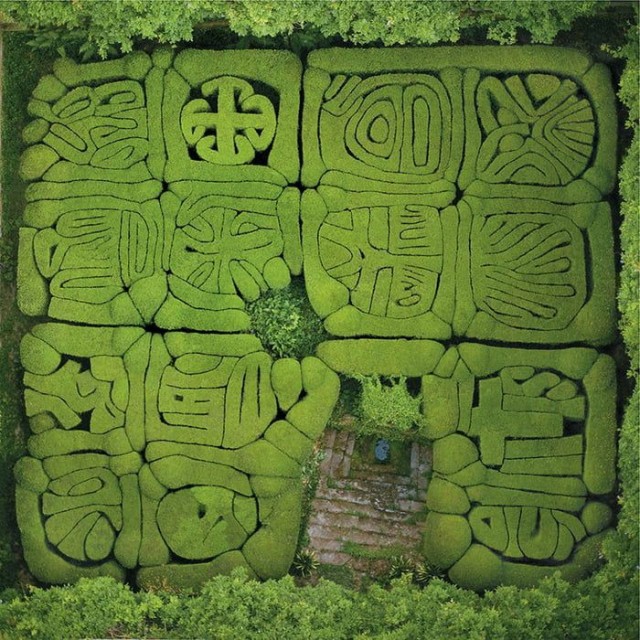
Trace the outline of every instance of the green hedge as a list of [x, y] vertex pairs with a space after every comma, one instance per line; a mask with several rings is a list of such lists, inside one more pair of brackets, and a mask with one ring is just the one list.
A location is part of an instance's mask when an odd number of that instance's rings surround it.
[[132, 593], [129, 588], [108, 579], [81, 580], [76, 586], [34, 590], [28, 597], [11, 600], [10, 594], [5, 594], [0, 605], [0, 633], [9, 640], [25, 638], [48, 640], [84, 637], [146, 637], [179, 638], [212, 637], [231, 640], [235, 638], [350, 639], [357, 637], [438, 640], [465, 640], [472, 638], [539, 640], [629, 640], [634, 637], [637, 609], [634, 605], [635, 590], [633, 585], [600, 575], [573, 586], [557, 577], [543, 580], [537, 589], [502, 587], [480, 596], [434, 578], [424, 589], [417, 588], [406, 578], [393, 582], [388, 590], [377, 585], [359, 593], [322, 579], [316, 587], [297, 587], [291, 577], [259, 583], [249, 581], [239, 572], [231, 576], [214, 578], [196, 595], [157, 591]]
[[[275, 367], [255, 336], [199, 335], [167, 332], [164, 336], [145, 334], [142, 328], [81, 327], [51, 323], [35, 326], [22, 342], [21, 355], [25, 371], [25, 403], [33, 434], [28, 442], [29, 454], [15, 464], [17, 514], [25, 558], [33, 574], [46, 583], [67, 583], [84, 576], [107, 575], [124, 579], [124, 569], [138, 569], [137, 580], [143, 586], [165, 579], [177, 585], [194, 586], [219, 573], [240, 565], [261, 578], [278, 577], [287, 572], [297, 544], [301, 501], [300, 471], [330, 415], [339, 391], [338, 376], [315, 357], [282, 361]], [[297, 389], [294, 395], [282, 391], [291, 386]], [[146, 395], [146, 404], [141, 412], [139, 404]], [[274, 487], [264, 492], [264, 482]], [[82, 362], [89, 367], [81, 374]], [[288, 419], [276, 420], [279, 413]]]
[[[622, 427], [621, 450], [621, 477], [625, 496], [617, 535], [609, 536], [603, 547], [610, 562], [605, 569], [596, 575], [588, 584], [600, 584], [623, 582], [629, 579], [630, 574], [629, 569], [636, 564], [632, 559], [637, 556], [637, 545], [633, 545], [637, 537], [637, 467], [637, 451], [634, 444], [637, 432], [637, 419], [634, 415], [633, 404], [627, 413]], [[623, 236], [623, 248], [626, 268], [623, 272], [620, 302], [625, 320], [622, 329], [626, 337], [632, 360], [632, 370], [637, 369], [637, 331], [634, 332], [634, 310], [637, 310], [637, 301], [633, 293], [638, 274], [633, 266], [637, 261], [637, 244], [633, 244], [637, 235], [632, 232], [637, 226], [637, 208], [634, 204], [636, 196], [634, 188], [637, 171], [637, 145], [634, 141], [621, 170], [621, 188], [626, 204], [622, 206], [625, 217]], [[602, 522], [608, 519], [608, 512], [604, 506], [584, 511], [583, 521], [589, 533], [595, 533], [603, 527]], [[633, 114], [637, 114], [637, 97], [633, 95], [633, 79], [628, 71], [623, 80], [621, 96], [631, 110], [631, 123], [638, 121]], [[57, 171], [50, 174], [52, 181], [69, 179], [73, 172], [69, 173], [69, 167], [61, 165]], [[521, 573], [510, 572], [514, 582], [518, 584], [527, 582], [533, 573], [517, 569]], [[601, 172], [595, 172], [592, 176], [594, 184], [600, 188], [611, 179]], [[38, 95], [45, 98], [55, 93], [55, 87], [50, 81], [49, 86], [43, 85]], [[31, 142], [36, 142], [43, 133], [33, 126], [27, 136]], [[633, 61], [634, 51], [632, 43], [620, 54]], [[31, 428], [47, 430], [46, 421], [34, 421]], [[166, 61], [161, 60], [161, 56], [156, 56], [155, 60], [159, 68], [166, 68]], [[592, 546], [585, 548], [585, 555], [595, 555]], [[626, 616], [626, 630], [631, 626], [633, 618]], [[295, 260], [291, 258], [289, 266], [294, 274]], [[593, 8], [585, 5], [578, 10], [588, 12]], [[274, 431], [274, 441], [278, 441], [282, 436]], [[612, 482], [608, 479], [602, 482], [603, 486], [610, 486]], [[248, 300], [252, 295], [250, 291], [244, 287]], [[597, 233], [595, 228], [592, 236], [601, 237], [603, 233]], [[39, 199], [36, 190], [32, 190], [35, 200]], [[630, 62], [627, 70], [634, 70], [634, 65]], [[611, 469], [607, 468], [604, 473], [610, 477]], [[50, 159], [40, 158], [46, 166]], [[478, 195], [483, 196], [482, 189], [478, 188]], [[599, 476], [600, 471], [594, 470], [595, 476]], [[598, 629], [596, 623], [592, 620], [594, 629]], [[447, 374], [435, 371], [438, 376]], [[608, 236], [608, 231], [604, 230], [604, 236]], [[596, 513], [599, 508], [604, 513]], [[350, 319], [344, 318], [348, 325]], [[610, 450], [608, 457], [613, 458]], [[510, 197], [505, 191], [505, 198]], [[603, 491], [598, 487], [597, 493]], [[168, 203], [169, 211], [172, 204]], [[610, 413], [610, 407], [605, 411]], [[569, 572], [570, 577], [576, 577]], [[91, 174], [87, 173], [83, 179]], [[293, 255], [289, 250], [289, 256]]]
[[[460, 584], [481, 589], [504, 581], [527, 584], [560, 568], [572, 579], [592, 571], [599, 533], [587, 540], [574, 536], [583, 507], [611, 495], [615, 478], [615, 367], [611, 358], [589, 349], [539, 349], [581, 341], [599, 347], [614, 341], [613, 243], [610, 206], [603, 201], [613, 188], [616, 130], [614, 98], [607, 69], [576, 50], [533, 46], [516, 48], [507, 63], [500, 47], [321, 50], [309, 54], [304, 72], [300, 59], [286, 51], [157, 50], [84, 66], [64, 57], [33, 91], [20, 176], [29, 184], [19, 251], [18, 303], [24, 313], [66, 321], [37, 325], [22, 343], [26, 413], [30, 421], [29, 455], [17, 464], [18, 517], [27, 561], [39, 579], [58, 584], [85, 574], [121, 576], [132, 568], [143, 586], [163, 577], [188, 585], [188, 562], [198, 562], [194, 584], [238, 564], [263, 578], [282, 576], [291, 561], [299, 520], [300, 490], [290, 486], [267, 498], [254, 493], [254, 477], [295, 478], [330, 416], [339, 388], [334, 371], [423, 376], [425, 391], [454, 380], [445, 397], [412, 398], [400, 385], [370, 396], [371, 385], [364, 384], [362, 417], [391, 433], [421, 426], [420, 404], [431, 421], [459, 405], [443, 438], [433, 423], [435, 474], [461, 487], [471, 502], [502, 508], [510, 544], [498, 549], [482, 523], [472, 526], [459, 514], [431, 513], [425, 530], [424, 553]], [[272, 359], [248, 330], [247, 306], [269, 290], [285, 289], [302, 271], [311, 305], [332, 338], [318, 346], [318, 356], [272, 369]], [[455, 337], [528, 344], [530, 348], [502, 348], [466, 343], [447, 349], [438, 341]], [[52, 477], [43, 464], [53, 457], [67, 457], [65, 480]], [[408, 416], [374, 407], [393, 391]], [[87, 468], [85, 451], [101, 451], [110, 458]], [[557, 458], [580, 439], [572, 466]], [[165, 489], [144, 493], [140, 478], [152, 478]], [[298, 116], [303, 100], [301, 150], [298, 144]], [[552, 471], [563, 464], [567, 478]], [[475, 485], [465, 476], [474, 467]]]

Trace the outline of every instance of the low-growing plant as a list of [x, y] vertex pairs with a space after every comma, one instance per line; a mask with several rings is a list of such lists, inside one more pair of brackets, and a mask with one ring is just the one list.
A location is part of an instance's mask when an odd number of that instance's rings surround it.
[[293, 574], [303, 577], [308, 577], [317, 571], [319, 564], [317, 556], [314, 550], [308, 547], [298, 551], [295, 555], [291, 570]]
[[393, 580], [400, 579], [407, 575], [414, 584], [424, 588], [432, 579], [436, 578], [443, 579], [447, 573], [443, 569], [425, 560], [416, 558], [403, 553], [391, 558], [391, 562], [388, 570], [381, 580], [382, 584], [388, 584]]
[[416, 584], [423, 587], [430, 582], [433, 578], [443, 578], [446, 572], [441, 568], [424, 560], [416, 563], [413, 569], [413, 579]]
[[418, 435], [424, 421], [421, 411], [422, 395], [413, 396], [409, 391], [405, 377], [397, 377], [385, 378], [377, 376], [356, 376], [362, 386], [362, 392], [360, 406], [360, 420], [357, 425], [357, 432], [361, 435], [373, 435], [395, 439], [415, 439]]
[[327, 338], [322, 322], [312, 309], [305, 292], [304, 283], [300, 280], [294, 280], [287, 288], [269, 291], [254, 302], [247, 305], [247, 311], [251, 318], [253, 331], [271, 353], [276, 357], [290, 357], [299, 359], [314, 354], [316, 346]]
[[301, 479], [303, 490], [301, 506], [301, 514], [300, 531], [298, 541], [298, 550], [301, 550], [309, 544], [308, 525], [311, 514], [313, 500], [315, 496], [320, 478], [319, 468], [321, 463], [325, 456], [324, 450], [320, 449], [316, 449], [301, 467]]
[[35, 589], [24, 598], [0, 598], [0, 637], [9, 640], [107, 637], [252, 639], [323, 640], [346, 640], [356, 638], [381, 638], [435, 640], [464, 640], [489, 638], [493, 640], [627, 640], [638, 637], [636, 596], [638, 575], [615, 574], [607, 570], [573, 586], [557, 576], [543, 580], [536, 588], [501, 587], [482, 596], [434, 578], [422, 589], [406, 574], [385, 586], [377, 583], [362, 591], [356, 591], [336, 583], [343, 579], [348, 585], [348, 570], [323, 565], [319, 572], [323, 577], [316, 586], [297, 587], [291, 576], [262, 583], [248, 579], [246, 572], [237, 569], [231, 576], [216, 576], [195, 594], [133, 592], [109, 578], [83, 580], [72, 586]]
[[401, 554], [392, 558], [388, 574], [388, 579], [390, 580], [400, 578], [405, 575], [409, 575], [413, 578], [414, 577], [415, 563], [411, 558], [404, 554]]

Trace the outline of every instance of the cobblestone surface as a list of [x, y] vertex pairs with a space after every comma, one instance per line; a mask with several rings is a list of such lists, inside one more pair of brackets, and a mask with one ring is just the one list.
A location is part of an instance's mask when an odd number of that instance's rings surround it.
[[355, 437], [352, 433], [327, 430], [323, 443], [325, 456], [320, 468], [320, 481], [313, 505], [309, 528], [310, 545], [316, 552], [320, 563], [339, 565], [348, 564], [358, 571], [358, 562], [343, 550], [345, 543], [356, 543], [373, 555], [389, 548], [400, 548], [408, 554], [415, 552], [421, 543], [427, 481], [426, 475], [431, 466], [431, 450], [414, 442], [411, 447], [410, 474], [402, 476], [393, 466], [360, 464], [358, 470], [352, 469], [351, 463], [355, 445]]

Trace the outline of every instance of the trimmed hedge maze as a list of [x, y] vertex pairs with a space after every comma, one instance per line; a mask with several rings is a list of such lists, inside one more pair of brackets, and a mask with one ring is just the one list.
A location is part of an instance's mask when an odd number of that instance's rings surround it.
[[[428, 492], [423, 554], [460, 585], [480, 590], [500, 584], [529, 585], [557, 570], [576, 580], [596, 566], [600, 540], [611, 523], [615, 485], [616, 375], [613, 359], [597, 350], [615, 341], [613, 235], [608, 197], [616, 174], [616, 109], [607, 70], [576, 51], [545, 47], [400, 49], [312, 52], [306, 70], [290, 52], [159, 50], [86, 66], [60, 59], [33, 91], [20, 174], [29, 183], [20, 241], [18, 304], [24, 313], [42, 319], [21, 342], [25, 405], [32, 431], [26, 456], [16, 464], [17, 512], [27, 564], [39, 580], [57, 584], [92, 575], [135, 576], [137, 583], [194, 586], [240, 565], [259, 578], [282, 576], [291, 564], [300, 525], [301, 467], [331, 414], [340, 389], [337, 373], [400, 375], [422, 380], [426, 435], [434, 441], [434, 473]], [[332, 337], [307, 358], [273, 360], [250, 330], [245, 304], [303, 274], [310, 302]]]

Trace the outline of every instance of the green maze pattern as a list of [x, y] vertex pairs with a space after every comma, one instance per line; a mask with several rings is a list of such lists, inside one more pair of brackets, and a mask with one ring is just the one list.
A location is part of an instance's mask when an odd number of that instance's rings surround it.
[[387, 375], [402, 375], [421, 379], [427, 437], [433, 440], [433, 476], [429, 484], [423, 552], [432, 563], [449, 570], [450, 579], [463, 586], [481, 590], [503, 584], [529, 585], [559, 569], [568, 580], [581, 577], [595, 565], [603, 530], [612, 522], [612, 512], [607, 500], [615, 487], [616, 421], [616, 374], [613, 359], [590, 348], [571, 348], [555, 350], [508, 348], [465, 343], [445, 349], [440, 343], [426, 340], [347, 340], [322, 343], [318, 354], [333, 369], [347, 373], [384, 371]]
[[[434, 441], [434, 475], [429, 486], [423, 553], [460, 585], [481, 589], [503, 583], [528, 585], [557, 570], [576, 580], [594, 567], [601, 538], [613, 519], [610, 505], [615, 486], [616, 372], [612, 358], [596, 350], [615, 340], [613, 235], [609, 203], [616, 172], [616, 109], [607, 69], [575, 51], [541, 47], [463, 49], [327, 50], [311, 53], [305, 70], [290, 52], [158, 50], [85, 66], [60, 59], [33, 91], [20, 174], [28, 184], [19, 248], [18, 301], [23, 313], [42, 319], [22, 341], [26, 411], [31, 425], [28, 453], [16, 466], [18, 519], [28, 566], [41, 581], [59, 584], [89, 575], [135, 576], [141, 586], [159, 581], [191, 587], [240, 565], [259, 578], [281, 576], [291, 564], [300, 525], [301, 467], [327, 422], [340, 390], [337, 373], [399, 375], [421, 379], [428, 436]], [[245, 304], [303, 274], [312, 306], [334, 339], [319, 345], [315, 358], [273, 360], [250, 331]]]

